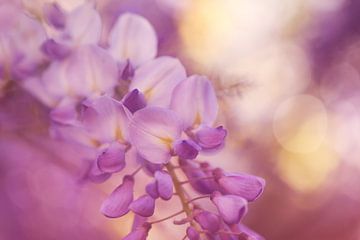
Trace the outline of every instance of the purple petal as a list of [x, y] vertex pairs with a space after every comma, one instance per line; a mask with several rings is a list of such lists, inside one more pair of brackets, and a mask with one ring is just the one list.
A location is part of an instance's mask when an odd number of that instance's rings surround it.
[[[252, 239], [248, 239], [246, 235], [245, 234], [237, 235], [226, 233], [220, 233], [218, 234], [219, 238], [217, 239], [224, 240], [240, 240], [238, 239], [243, 240], [254, 240]], [[230, 229], [229, 231], [231, 232]]]
[[110, 97], [103, 96], [93, 100], [85, 102], [84, 105], [85, 110], [83, 111], [82, 118], [82, 123], [84, 127], [93, 138], [100, 142], [107, 142], [118, 141], [124, 143], [127, 141], [128, 135], [128, 129], [129, 119], [131, 115], [129, 112], [121, 103]]
[[120, 76], [121, 80], [131, 80], [133, 78], [135, 70], [133, 66], [128, 59], [125, 63], [121, 64], [120, 65]]
[[157, 186], [157, 190], [159, 194], [160, 198], [164, 199], [163, 200], [170, 200], [173, 194], [173, 182], [171, 177], [167, 172], [163, 171], [158, 171], [156, 172], [155, 173], [155, 177]]
[[155, 164], [150, 162], [142, 157], [138, 154], [137, 155], [136, 159], [138, 163], [142, 165], [143, 167], [144, 172], [150, 176], [154, 176], [154, 173], [159, 170], [162, 170], [164, 166], [162, 165], [164, 164]]
[[182, 130], [180, 120], [174, 112], [166, 109], [154, 107], [147, 107], [134, 113], [129, 129], [129, 134], [132, 145], [134, 145], [140, 155], [147, 160], [153, 163], [160, 164], [168, 162], [170, 160], [172, 147], [173, 142], [179, 138]]
[[220, 186], [221, 191], [226, 194], [237, 195], [244, 198], [248, 201], [255, 201], [262, 193], [264, 189], [265, 185], [265, 180], [259, 177], [247, 174], [236, 173], [224, 175], [216, 180]]
[[119, 17], [109, 35], [110, 52], [113, 57], [120, 62], [124, 62], [130, 59], [130, 63], [135, 67], [137, 67], [141, 64], [155, 57], [157, 53], [157, 39], [156, 34], [153, 28], [149, 22], [144, 18], [138, 15], [130, 13], [125, 13]]
[[184, 68], [180, 61], [174, 58], [170, 57], [160, 57], [147, 62], [140, 66], [136, 71], [133, 79], [130, 85], [130, 90], [139, 89], [144, 95], [147, 101], [148, 105], [164, 107], [168, 107], [169, 106], [173, 90], [177, 85], [180, 82], [186, 78], [186, 73]]
[[146, 101], [143, 95], [138, 89], [134, 89], [126, 95], [124, 96], [123, 100], [123, 104], [129, 109], [131, 113], [133, 113], [145, 107], [146, 107]]
[[133, 177], [129, 176], [125, 176], [123, 179], [123, 183], [113, 191], [109, 197], [104, 201], [101, 207], [101, 212], [106, 216], [111, 218], [115, 218], [120, 217], [128, 213], [129, 211], [129, 207], [131, 203], [133, 200], [133, 193], [134, 181]]
[[69, 47], [65, 45], [57, 43], [52, 39], [48, 39], [41, 45], [41, 49], [43, 53], [47, 55], [50, 59], [57, 60], [61, 60], [65, 58], [69, 55], [71, 51]]
[[121, 171], [125, 166], [125, 152], [126, 146], [117, 142], [112, 142], [109, 147], [100, 154], [97, 159], [97, 164], [100, 170], [104, 172], [114, 173], [117, 172]]
[[61, 29], [65, 28], [66, 21], [66, 17], [64, 12], [62, 8], [56, 3], [45, 3], [44, 6], [44, 10], [43, 8], [44, 14], [45, 20], [46, 20], [48, 24], [56, 28], [57, 29]]
[[200, 211], [195, 213], [194, 219], [199, 223], [202, 228], [203, 229], [209, 231], [213, 233], [218, 231], [220, 228], [220, 218], [216, 214], [206, 211]]
[[251, 229], [246, 226], [247, 225], [240, 224], [238, 228], [240, 232], [241, 232], [245, 233], [248, 237], [249, 238], [252, 240], [264, 240], [266, 239]]
[[202, 76], [193, 75], [180, 83], [174, 90], [173, 96], [171, 102], [171, 108], [179, 114], [183, 118], [184, 122], [184, 127], [187, 128], [195, 127], [201, 124], [207, 125], [211, 126], [215, 120], [217, 115], [218, 108], [216, 95], [214, 90], [210, 82], [206, 77]]
[[247, 213], [247, 203], [246, 199], [243, 198], [235, 195], [221, 195], [220, 193], [216, 192], [212, 194], [211, 199], [217, 208], [224, 222], [230, 225], [239, 223], [239, 222], [243, 216]]
[[135, 214], [134, 219], [133, 217], [133, 222], [132, 226], [131, 231], [133, 231], [142, 226], [146, 223], [147, 219], [146, 217], [143, 217], [139, 215]]
[[197, 132], [196, 130], [195, 136], [196, 142], [205, 150], [215, 149], [223, 145], [227, 132], [222, 126], [215, 128], [208, 127], [206, 126], [202, 126]]
[[210, 194], [214, 191], [217, 190], [217, 184], [214, 180], [210, 179], [206, 180], [200, 180], [199, 178], [211, 177], [211, 175], [206, 173], [204, 170], [195, 163], [188, 161], [181, 161], [180, 164], [183, 168], [183, 170], [185, 174], [189, 180], [191, 185], [194, 189], [200, 193], [205, 194]]
[[127, 235], [121, 240], [146, 240], [148, 233], [151, 228], [151, 226], [150, 224], [144, 223], [143, 225], [133, 230]]
[[200, 235], [196, 230], [196, 229], [190, 226], [189, 226], [186, 231], [187, 235], [187, 236], [189, 239], [190, 240], [198, 240], [200, 239]]
[[157, 199], [159, 196], [159, 194], [157, 186], [157, 182], [155, 181], [152, 182], [146, 185], [146, 193], [152, 197], [153, 199]]
[[155, 200], [151, 197], [148, 195], [143, 195], [136, 200], [131, 203], [130, 205], [130, 209], [135, 213], [141, 216], [145, 217], [149, 217], [153, 215], [154, 214], [155, 204]]
[[199, 147], [194, 143], [192, 141], [186, 140], [180, 140], [174, 144], [174, 151], [177, 156], [179, 156], [179, 158], [187, 160], [188, 159], [195, 159], [197, 156], [199, 151]]
[[96, 163], [96, 161], [92, 161], [89, 165], [88, 169], [85, 174], [84, 179], [85, 180], [89, 180], [92, 182], [97, 183], [101, 183], [105, 181], [111, 177], [111, 174], [102, 172], [98, 167]]

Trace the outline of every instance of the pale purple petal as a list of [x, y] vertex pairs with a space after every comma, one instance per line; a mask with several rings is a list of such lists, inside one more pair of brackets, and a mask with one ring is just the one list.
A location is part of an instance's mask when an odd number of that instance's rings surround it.
[[61, 60], [65, 58], [70, 55], [71, 51], [69, 47], [65, 45], [57, 43], [52, 39], [48, 39], [41, 45], [41, 49], [45, 55], [46, 54], [50, 59], [57, 60]]
[[56, 139], [60, 139], [71, 143], [75, 143], [83, 145], [92, 147], [93, 148], [99, 147], [100, 143], [91, 137], [87, 131], [83, 128], [75, 125], [67, 125], [54, 123], [50, 126], [49, 130], [50, 136]]
[[197, 143], [201, 146], [203, 150], [206, 150], [215, 149], [223, 145], [227, 132], [222, 126], [216, 128], [206, 127], [208, 126], [203, 126], [198, 130], [196, 131], [195, 135], [195, 139]]
[[190, 240], [198, 240], [200, 239], [200, 235], [196, 230], [196, 229], [191, 226], [189, 226], [186, 231], [187, 235], [187, 236], [189, 239]]
[[143, 225], [133, 230], [127, 235], [121, 240], [146, 240], [148, 233], [151, 228], [151, 225], [147, 223], [144, 223]]
[[206, 211], [196, 211], [195, 214], [194, 219], [199, 223], [202, 228], [203, 229], [209, 231], [213, 233], [218, 231], [220, 228], [220, 218], [216, 214]]
[[[59, 61], [55, 61], [50, 64], [50, 65], [45, 71], [42, 76], [42, 80], [41, 82], [43, 86], [45, 91], [51, 96], [59, 99], [72, 95], [76, 92], [72, 90], [72, 86], [68, 83], [68, 79], [66, 76], [68, 61], [64, 61], [58, 62]], [[82, 93], [78, 95], [84, 95], [88, 93], [82, 92]]]
[[209, 80], [204, 76], [193, 75], [180, 83], [174, 90], [173, 96], [171, 102], [171, 108], [179, 114], [183, 118], [184, 122], [184, 128], [190, 128], [202, 124], [211, 126], [215, 120], [217, 115], [218, 108], [216, 95], [214, 90]]
[[155, 205], [155, 201], [151, 196], [147, 195], [143, 195], [136, 200], [131, 203], [130, 205], [130, 209], [135, 213], [141, 216], [145, 217], [149, 217], [153, 215], [154, 213]]
[[154, 107], [146, 107], [134, 113], [129, 129], [129, 134], [131, 142], [135, 147], [140, 155], [147, 160], [153, 163], [161, 164], [169, 161], [171, 157], [171, 151], [173, 142], [179, 138], [182, 130], [181, 127], [181, 122], [175, 113], [166, 109]]
[[82, 115], [82, 122], [84, 127], [95, 140], [102, 142], [106, 142], [119, 141], [125, 143], [128, 137], [128, 133], [127, 130], [131, 115], [125, 107], [121, 103], [110, 97], [106, 96], [104, 96], [91, 100], [87, 101], [84, 105], [86, 105]]
[[167, 107], [169, 106], [171, 98], [173, 91], [177, 84], [186, 78], [186, 74], [185, 70], [183, 66], [178, 59], [170, 57], [159, 57], [148, 62], [140, 66], [136, 71], [133, 79], [130, 85], [130, 90], [139, 89], [144, 95], [147, 101], [148, 105]]
[[22, 82], [22, 87], [31, 94], [39, 100], [40, 102], [49, 107], [54, 107], [58, 103], [59, 99], [55, 97], [48, 92], [41, 79], [33, 77], [31, 77]]
[[255, 201], [262, 193], [264, 189], [265, 185], [265, 180], [259, 177], [253, 175], [238, 173], [228, 174], [224, 175], [217, 179], [221, 191], [226, 194], [238, 195], [244, 198], [248, 201]]
[[96, 46], [84, 46], [77, 49], [67, 58], [62, 61], [53, 61], [43, 75], [42, 82], [46, 91], [54, 97], [61, 98], [67, 96], [75, 98], [87, 97], [102, 94], [106, 92], [112, 92], [114, 87], [117, 83], [118, 75], [117, 65], [113, 59], [106, 52], [106, 51]]
[[211, 199], [213, 203], [214, 203], [218, 210], [220, 215], [224, 221], [226, 223], [230, 225], [239, 223], [241, 219], [247, 212], [247, 203], [246, 199], [243, 198], [235, 195], [221, 195], [220, 193], [216, 192], [212, 194]]
[[66, 18], [64, 10], [56, 3], [45, 3], [44, 6], [43, 10], [44, 12], [44, 17], [48, 24], [56, 28], [57, 29], [61, 29], [65, 28], [66, 20]]
[[147, 184], [145, 189], [147, 194], [151, 196], [152, 198], [157, 199], [159, 196], [159, 194], [157, 186], [157, 182], [155, 181], [152, 182], [148, 184]]
[[16, 1], [3, 1], [0, 5], [0, 41], [1, 45], [0, 56], [0, 62], [6, 66], [7, 66], [12, 80], [20, 79], [24, 79], [38, 74], [41, 66], [44, 62], [44, 57], [40, 49], [41, 44], [46, 40], [46, 33], [42, 23], [33, 17], [30, 17], [28, 13], [17, 4], [12, 4]]
[[112, 142], [109, 147], [102, 152], [98, 157], [97, 160], [97, 164], [98, 166], [101, 171], [106, 172], [113, 173], [121, 171], [125, 166], [125, 154], [126, 146], [117, 142]]
[[157, 164], [150, 162], [142, 157], [138, 154], [137, 153], [136, 159], [139, 164], [143, 166], [143, 168], [144, 172], [150, 176], [154, 176], [154, 173], [159, 170], [162, 170], [164, 166], [162, 165], [164, 164]]
[[173, 182], [171, 177], [167, 172], [163, 171], [158, 171], [156, 172], [155, 173], [155, 177], [157, 186], [157, 190], [159, 194], [160, 198], [164, 199], [163, 200], [170, 200], [173, 194]]
[[101, 19], [99, 13], [95, 9], [92, 3], [85, 3], [75, 9], [67, 15], [66, 21], [66, 25], [62, 37], [55, 39], [67, 44], [76, 46], [88, 44], [97, 44], [100, 39], [102, 29], [101, 28]]
[[146, 101], [143, 95], [138, 89], [134, 89], [126, 95], [124, 97], [122, 101], [125, 106], [129, 109], [131, 113], [133, 113], [145, 107], [146, 107]]
[[72, 84], [73, 88], [75, 92], [81, 92], [81, 89], [85, 89], [89, 92], [93, 94], [102, 94], [106, 92], [112, 92], [114, 86], [116, 86], [118, 78], [118, 69], [116, 63], [106, 51], [99, 47], [95, 46], [83, 46], [85, 47], [78, 48], [69, 60], [67, 69], [68, 71], [67, 77], [70, 84]]
[[66, 98], [60, 102], [50, 113], [51, 120], [52, 120], [58, 123], [65, 124], [73, 124], [77, 122], [78, 112], [77, 114], [76, 105], [77, 103], [75, 102], [71, 99]]
[[114, 58], [120, 62], [124, 62], [130, 59], [130, 63], [135, 67], [137, 67], [141, 64], [155, 57], [157, 53], [157, 39], [156, 34], [153, 28], [149, 22], [144, 18], [138, 15], [130, 13], [125, 13], [119, 17], [110, 33], [109, 38], [109, 44], [110, 46], [109, 51]]
[[109, 197], [104, 201], [101, 207], [101, 212], [106, 216], [111, 218], [115, 218], [120, 217], [128, 213], [129, 211], [129, 207], [131, 203], [133, 200], [133, 195], [134, 179], [130, 176], [125, 176], [123, 179], [123, 183], [113, 191]]

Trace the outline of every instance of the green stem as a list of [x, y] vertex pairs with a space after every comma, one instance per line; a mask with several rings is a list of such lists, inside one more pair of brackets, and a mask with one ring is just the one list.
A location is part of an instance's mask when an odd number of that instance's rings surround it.
[[175, 191], [179, 198], [182, 205], [184, 211], [188, 217], [191, 217], [191, 209], [189, 205], [187, 203], [188, 201], [186, 197], [185, 192], [175, 172], [175, 169], [173, 165], [169, 162], [169, 163], [165, 165], [173, 181]]

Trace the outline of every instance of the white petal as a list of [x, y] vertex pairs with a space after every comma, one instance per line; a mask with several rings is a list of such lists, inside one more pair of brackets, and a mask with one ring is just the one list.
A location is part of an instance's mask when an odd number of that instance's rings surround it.
[[218, 109], [217, 100], [215, 92], [210, 82], [206, 77], [194, 75], [183, 81], [174, 89], [173, 96], [171, 102], [171, 109], [178, 113], [178, 115], [183, 117], [184, 123], [185, 128], [198, 126], [201, 124], [208, 125], [212, 125], [216, 118]]
[[85, 104], [87, 107], [83, 113], [82, 120], [83, 125], [87, 130], [92, 137], [98, 141], [104, 143], [114, 141], [126, 142], [128, 133], [128, 127], [130, 115], [129, 111], [120, 103], [110, 97], [102, 96], [86, 103]]
[[64, 36], [62, 37], [62, 41], [70, 43], [74, 45], [93, 44], [97, 44], [100, 39], [102, 29], [101, 24], [101, 19], [99, 13], [94, 9], [93, 4], [89, 3], [85, 3], [74, 10], [69, 14], [66, 20], [66, 28], [64, 32]]
[[157, 39], [156, 34], [153, 28], [149, 22], [144, 18], [138, 15], [129, 13], [125, 13], [119, 17], [114, 26], [109, 36], [110, 52], [114, 58], [121, 62], [125, 61], [129, 59], [132, 65], [136, 67], [145, 62], [155, 57], [157, 53]]
[[138, 89], [144, 94], [148, 104], [154, 106], [168, 107], [170, 103], [172, 93], [174, 89], [182, 80], [186, 79], [186, 74], [185, 69], [178, 59], [170, 57], [159, 57], [144, 64], [135, 71], [135, 74], [130, 86], [130, 90], [134, 89]]
[[134, 113], [133, 118], [130, 124], [129, 133], [131, 143], [135, 146], [139, 154], [144, 158], [153, 163], [166, 163], [171, 157], [170, 153], [173, 142], [179, 138], [181, 133], [181, 123], [175, 113], [166, 109], [155, 107], [147, 107]]
[[85, 46], [76, 50], [73, 54], [63, 61], [54, 61], [44, 73], [42, 79], [45, 89], [48, 91], [50, 95], [61, 98], [66, 96], [77, 97], [86, 97], [94, 95], [99, 95], [105, 92], [111, 92], [113, 87], [116, 85], [118, 75], [116, 62], [102, 48], [95, 46]]

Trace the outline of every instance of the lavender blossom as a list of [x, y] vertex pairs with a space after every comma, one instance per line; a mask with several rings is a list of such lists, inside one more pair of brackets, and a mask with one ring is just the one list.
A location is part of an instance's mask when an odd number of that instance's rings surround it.
[[[213, 154], [224, 145], [227, 132], [223, 126], [217, 124], [218, 105], [215, 91], [208, 77], [196, 75], [187, 76], [185, 68], [177, 58], [166, 56], [157, 56], [157, 46], [158, 42], [155, 31], [147, 19], [132, 13], [121, 14], [108, 34], [107, 44], [100, 44], [102, 25], [100, 16], [92, 3], [86, 3], [68, 13], [56, 4], [46, 5], [44, 9], [45, 24], [47, 24], [47, 37], [39, 44], [48, 64], [34, 77], [27, 77], [22, 85], [50, 109], [52, 136], [88, 147], [93, 153], [93, 158], [86, 175], [87, 180], [101, 182], [120, 172], [125, 173], [122, 182], [107, 198], [99, 210], [106, 216], [112, 218], [122, 217], [132, 211], [135, 215], [133, 229], [123, 240], [145, 240], [152, 227], [156, 224], [178, 216], [183, 215], [183, 219], [174, 221], [175, 225], [187, 224], [186, 236], [191, 240], [206, 239], [231, 239], [251, 234], [241, 223], [248, 210], [248, 203], [256, 200], [264, 190], [265, 182], [262, 178], [240, 173], [228, 173], [200, 160], [203, 152]], [[179, 197], [181, 210], [169, 216], [160, 218], [155, 210], [159, 201], [166, 201]], [[143, 180], [143, 192], [138, 195], [134, 193], [135, 182], [140, 181], [138, 171], [145, 171], [151, 179]], [[214, 206], [212, 211], [203, 207], [197, 202], [201, 199]], [[136, 166], [135, 171], [129, 172], [129, 166]], [[130, 149], [135, 157], [128, 157]], [[192, 196], [193, 191], [200, 195]]]
[[106, 201], [104, 201], [101, 207], [101, 211], [105, 216], [113, 218], [118, 217], [120, 217], [128, 213], [130, 209], [130, 205], [133, 201], [133, 195], [134, 179], [130, 176], [125, 176], [123, 180], [123, 182], [120, 186], [116, 188]]
[[133, 212], [143, 217], [149, 217], [153, 215], [154, 213], [155, 204], [155, 200], [151, 197], [148, 195], [143, 195], [136, 200], [131, 203], [129, 207]]

